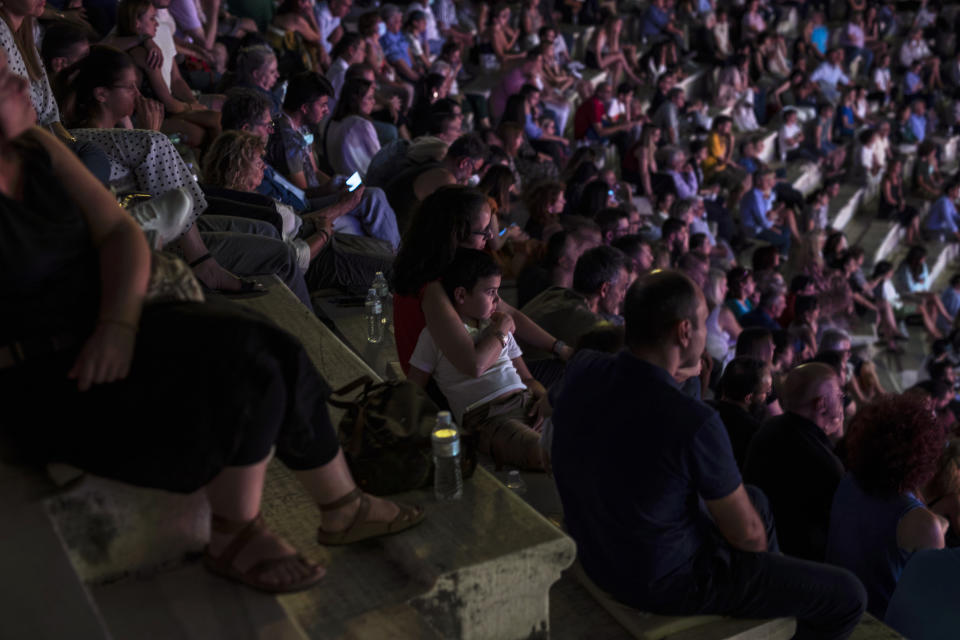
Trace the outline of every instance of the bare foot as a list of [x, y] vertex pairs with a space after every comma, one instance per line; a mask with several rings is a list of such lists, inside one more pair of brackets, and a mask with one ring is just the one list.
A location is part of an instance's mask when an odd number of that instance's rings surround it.
[[[233, 561], [232, 567], [243, 574], [264, 560], [279, 559], [283, 560], [270, 568], [256, 574], [256, 579], [261, 582], [278, 587], [295, 584], [322, 577], [326, 570], [321, 566], [299, 559], [297, 550], [279, 536], [266, 529], [260, 529], [254, 536], [240, 551]], [[214, 558], [218, 558], [235, 538], [237, 534], [212, 531], [208, 548], [209, 554]]]

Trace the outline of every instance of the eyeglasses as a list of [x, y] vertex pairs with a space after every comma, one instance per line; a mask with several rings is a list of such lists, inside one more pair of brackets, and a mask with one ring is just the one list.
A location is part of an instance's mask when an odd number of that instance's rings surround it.
[[491, 239], [493, 235], [491, 229], [487, 228], [480, 231], [470, 231], [471, 235], [477, 235], [482, 237], [486, 239]]
[[273, 121], [269, 120], [265, 122], [261, 122], [257, 123], [258, 126], [263, 127], [271, 131], [275, 129], [275, 125]]
[[111, 85], [111, 88], [115, 88], [122, 89], [130, 91], [138, 91], [138, 87], [135, 85], [123, 85], [118, 84], [114, 85]]

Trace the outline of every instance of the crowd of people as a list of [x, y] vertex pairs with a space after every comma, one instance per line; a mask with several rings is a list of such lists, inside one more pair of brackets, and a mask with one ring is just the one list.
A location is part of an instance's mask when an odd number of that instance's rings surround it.
[[[269, 530], [257, 514], [270, 452], [295, 472], [319, 507], [319, 543], [342, 544], [408, 529], [424, 519], [424, 509], [370, 496], [355, 486], [326, 412], [327, 387], [297, 341], [258, 316], [219, 299], [159, 299], [153, 287], [159, 256], [175, 255], [187, 265], [180, 276], [227, 296], [261, 294], [251, 275], [274, 274], [312, 311], [312, 296], [326, 289], [365, 293], [378, 270], [389, 274], [397, 357], [407, 378], [427, 389], [496, 464], [553, 474], [581, 563], [592, 580], [623, 603], [656, 613], [798, 618], [798, 637], [846, 638], [866, 610], [911, 637], [943, 637], [956, 621], [941, 592], [957, 595], [948, 567], [960, 524], [960, 402], [955, 397], [960, 275], [936, 292], [927, 262], [929, 245], [960, 240], [960, 179], [945, 166], [943, 141], [960, 132], [960, 56], [952, 8], [936, 0], [829, 3], [811, 0], [651, 0], [638, 6], [595, 0], [509, 4], [466, 0], [415, 0], [405, 7], [358, 0], [287, 1], [131, 0], [112, 2], [5, 0], [0, 7], [0, 298], [0, 389], [29, 421], [4, 422], [4, 437], [27, 459], [63, 461], [131, 483], [184, 492], [206, 487], [214, 513], [206, 564], [211, 571], [262, 590], [281, 592], [311, 587], [324, 572]], [[863, 187], [860, 213], [898, 226], [908, 248], [898, 263], [865, 264], [872, 248], [852, 244], [830, 221], [844, 183]], [[922, 332], [929, 351], [916, 385], [900, 394], [884, 387], [871, 353], [902, 353], [910, 331]], [[816, 175], [813, 193], [802, 193], [791, 179]], [[874, 333], [876, 344], [853, 344], [851, 334]], [[89, 430], [75, 430], [77, 415], [95, 415]]]

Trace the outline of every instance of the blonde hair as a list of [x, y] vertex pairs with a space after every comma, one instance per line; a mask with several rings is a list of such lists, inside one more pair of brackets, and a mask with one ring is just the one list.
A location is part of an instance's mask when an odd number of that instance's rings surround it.
[[260, 137], [244, 131], [230, 130], [223, 133], [214, 140], [206, 154], [203, 164], [203, 173], [204, 181], [212, 185], [232, 189], [244, 190], [248, 188], [242, 181], [253, 163], [262, 156], [265, 146]]

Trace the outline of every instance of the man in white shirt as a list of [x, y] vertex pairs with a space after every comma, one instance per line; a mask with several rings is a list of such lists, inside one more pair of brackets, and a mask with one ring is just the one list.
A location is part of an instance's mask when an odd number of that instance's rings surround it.
[[328, 57], [333, 47], [343, 35], [343, 28], [340, 20], [349, 13], [353, 0], [328, 0], [317, 4], [314, 9], [315, 15], [320, 32], [321, 38], [320, 42], [324, 53], [324, 57]]
[[849, 78], [843, 71], [841, 66], [843, 58], [843, 52], [839, 49], [831, 49], [828, 53], [826, 59], [817, 68], [810, 77], [811, 81], [818, 84], [824, 97], [832, 103], [838, 102], [840, 97], [839, 85], [846, 86], [850, 84]]
[[927, 74], [926, 80], [929, 87], [942, 88], [942, 83], [940, 77], [940, 61], [938, 57], [934, 56], [926, 42], [920, 29], [913, 29], [901, 47], [899, 55], [899, 60], [902, 66], [907, 69], [917, 60], [922, 61]]

